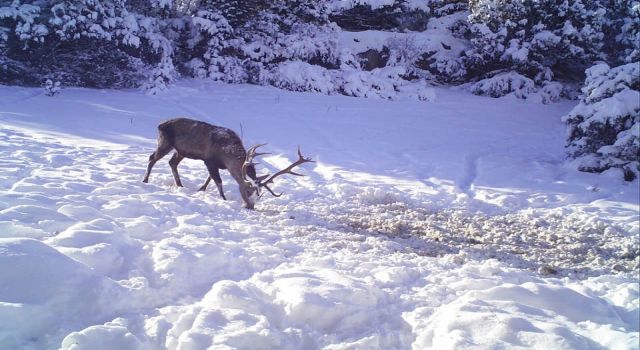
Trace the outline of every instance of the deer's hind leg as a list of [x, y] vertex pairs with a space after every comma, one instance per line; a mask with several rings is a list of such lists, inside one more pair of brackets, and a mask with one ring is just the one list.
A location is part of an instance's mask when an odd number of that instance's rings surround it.
[[205, 191], [209, 184], [212, 179], [213, 178], [209, 175], [207, 178], [207, 179], [203, 185], [199, 188], [199, 191]]
[[177, 169], [178, 164], [185, 158], [176, 151], [173, 155], [169, 162], [171, 169], [175, 182], [178, 187], [183, 187]]
[[148, 166], [146, 172], [144, 176], [143, 182], [147, 184], [151, 170], [156, 162], [168, 154], [173, 148], [166, 140], [164, 137], [160, 136], [158, 138], [158, 145], [156, 151], [150, 155], [149, 160]]

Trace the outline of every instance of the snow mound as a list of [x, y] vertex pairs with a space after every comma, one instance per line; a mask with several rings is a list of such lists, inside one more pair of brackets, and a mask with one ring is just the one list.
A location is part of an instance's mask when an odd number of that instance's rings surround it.
[[43, 335], [68, 331], [70, 327], [83, 326], [102, 321], [110, 315], [124, 310], [123, 300], [127, 298], [124, 290], [112, 281], [96, 274], [83, 264], [73, 260], [42, 242], [33, 239], [21, 238], [2, 238], [0, 242], [0, 267], [12, 266], [0, 269], [0, 280], [3, 284], [0, 288], [0, 348], [15, 348], [28, 344], [38, 344], [44, 341]]
[[[569, 288], [528, 282], [521, 285], [508, 284], [481, 291], [474, 291], [466, 293], [437, 311], [426, 322], [420, 319], [420, 312], [408, 313], [407, 318], [419, 335], [413, 345], [414, 348], [426, 348], [453, 349], [509, 347], [577, 349], [605, 347], [613, 349], [630, 349], [638, 344], [638, 335], [628, 332], [623, 321], [618, 317], [617, 310], [598, 297], [590, 297], [579, 293]], [[604, 337], [600, 336], [596, 343], [587, 332], [607, 327], [611, 332]], [[588, 326], [581, 332], [572, 332], [572, 324], [584, 323]]]
[[81, 331], [71, 333], [64, 338], [61, 345], [61, 349], [66, 350], [110, 350], [114, 349], [125, 350], [133, 350], [144, 349], [142, 342], [131, 333], [130, 333], [121, 319], [117, 319], [102, 325], [98, 325], [89, 327]]
[[89, 222], [81, 222], [71, 226], [56, 236], [47, 240], [49, 244], [57, 248], [62, 252], [94, 269], [97, 273], [114, 278], [126, 276], [127, 265], [139, 252], [141, 245], [127, 236], [117, 225], [104, 219], [96, 219]]

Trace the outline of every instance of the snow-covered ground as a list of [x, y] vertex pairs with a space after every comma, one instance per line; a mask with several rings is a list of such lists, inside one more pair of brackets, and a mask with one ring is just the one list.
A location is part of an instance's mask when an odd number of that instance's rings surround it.
[[[434, 89], [432, 102], [390, 101], [286, 92], [274, 88], [185, 81], [160, 96], [147, 96], [135, 91], [101, 91], [68, 88], [56, 97], [43, 96], [42, 90], [0, 86], [0, 349], [53, 349], [445, 349], [484, 348], [593, 349], [637, 349], [639, 340], [639, 268], [638, 183], [624, 183], [617, 173], [597, 175], [576, 172], [564, 164], [564, 127], [559, 119], [573, 107], [572, 101], [546, 105], [508, 98], [489, 99], [450, 89]], [[187, 116], [240, 130], [247, 145], [265, 141], [273, 155], [265, 157], [259, 171], [273, 171], [293, 161], [297, 145], [318, 163], [303, 165], [307, 177], [279, 178], [273, 189], [285, 193], [281, 198], [264, 197], [253, 211], [242, 209], [237, 187], [225, 171], [222, 176], [228, 201], [222, 201], [212, 185], [205, 194], [196, 190], [207, 177], [203, 162], [186, 160], [180, 165], [184, 188], [175, 187], [166, 158], [155, 166], [148, 185], [141, 182], [149, 154], [154, 150], [157, 123], [176, 116]]]

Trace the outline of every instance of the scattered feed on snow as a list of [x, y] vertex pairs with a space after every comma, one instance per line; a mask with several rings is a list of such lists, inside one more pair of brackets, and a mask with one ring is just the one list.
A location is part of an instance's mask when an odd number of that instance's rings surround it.
[[464, 211], [447, 209], [428, 210], [398, 201], [393, 203], [367, 204], [361, 202], [339, 208], [329, 208], [325, 212], [316, 208], [327, 208], [312, 204], [307, 208], [317, 216], [327, 218], [326, 225], [341, 230], [383, 235], [408, 241], [418, 253], [433, 256], [462, 253], [469, 257], [480, 260], [494, 258], [519, 268], [526, 268], [564, 276], [583, 277], [616, 271], [636, 271], [640, 266], [640, 250], [637, 237], [626, 232], [623, 228], [594, 219], [586, 219], [584, 215], [572, 213], [563, 213], [563, 209], [553, 210], [532, 210], [502, 215], [470, 214]]

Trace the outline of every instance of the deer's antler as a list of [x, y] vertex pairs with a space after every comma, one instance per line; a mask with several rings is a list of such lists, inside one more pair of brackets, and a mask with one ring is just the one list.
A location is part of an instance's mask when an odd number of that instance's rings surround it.
[[315, 162], [311, 158], [305, 157], [302, 155], [299, 145], [298, 147], [298, 160], [297, 160], [284, 169], [281, 170], [270, 176], [264, 180], [258, 181], [258, 186], [266, 188], [273, 196], [278, 197], [283, 194], [275, 194], [268, 186], [269, 183], [272, 183], [275, 178], [281, 175], [286, 174], [290, 174], [298, 176], [303, 176], [305, 175], [294, 172], [292, 169], [304, 163]]
[[[246, 172], [249, 165], [255, 165], [253, 162], [254, 157], [264, 155], [271, 154], [269, 153], [257, 153], [256, 150], [260, 147], [266, 145], [266, 143], [262, 144], [258, 144], [253, 146], [247, 150], [245, 160], [241, 168], [241, 172], [242, 178], [246, 181], [251, 181], [249, 180]], [[257, 179], [258, 185], [261, 179], [265, 178], [267, 176], [262, 176]]]

